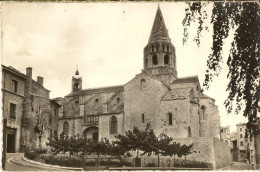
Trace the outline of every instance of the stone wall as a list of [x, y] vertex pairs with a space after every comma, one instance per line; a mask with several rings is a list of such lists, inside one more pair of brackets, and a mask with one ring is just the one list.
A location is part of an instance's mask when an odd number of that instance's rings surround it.
[[[113, 137], [117, 134], [110, 134], [110, 118], [114, 115], [103, 115], [99, 116], [99, 141], [101, 138], [105, 138], [105, 137], [111, 141], [115, 140], [115, 137]], [[124, 122], [124, 114], [115, 114], [114, 116], [118, 117], [117, 118], [118, 126], [117, 124], [118, 128], [117, 127], [118, 134], [124, 134], [124, 130], [123, 129], [124, 125], [123, 120]]]
[[[21, 128], [23, 112], [24, 93], [25, 83], [25, 76], [22, 77], [17, 75], [16, 72], [14, 72], [8, 71], [9, 67], [6, 71], [6, 67], [2, 67], [2, 82], [1, 86], [2, 90], [2, 113], [3, 119], [7, 119], [7, 127], [12, 129], [15, 131], [15, 135], [14, 148], [15, 152], [19, 152], [20, 151], [21, 139]], [[15, 119], [11, 119], [10, 116], [10, 103], [16, 104]], [[16, 93], [12, 91], [11, 84], [12, 79], [16, 81], [17, 81], [17, 91]]]
[[[159, 115], [157, 115], [155, 120], [156, 122], [156, 127], [155, 132], [157, 135], [163, 132], [164, 133], [171, 137], [178, 138], [185, 138], [189, 137], [189, 133], [188, 129], [190, 126], [191, 136], [194, 137], [198, 137], [199, 131], [199, 118], [197, 112], [197, 108], [191, 104], [189, 98], [185, 99], [183, 99], [167, 101], [163, 101], [161, 102], [160, 111]], [[173, 124], [169, 126], [169, 120], [168, 113], [172, 113], [173, 119]]]
[[[132, 130], [134, 126], [138, 127], [139, 129], [143, 129], [145, 128], [147, 123], [150, 123], [153, 129], [157, 128], [155, 125], [155, 114], [159, 114], [161, 101], [162, 96], [168, 91], [168, 89], [163, 83], [152, 77], [151, 77], [144, 72], [137, 76], [125, 85], [124, 89], [125, 101], [124, 105], [125, 119], [125, 126], [124, 130]], [[141, 80], [145, 78], [145, 90], [141, 90]], [[144, 123], [142, 120], [142, 114], [144, 114]]]
[[213, 144], [215, 160], [215, 165], [217, 169], [220, 168], [227, 167], [227, 166], [232, 164], [232, 159], [230, 149], [227, 144], [219, 140], [214, 138], [213, 140]]

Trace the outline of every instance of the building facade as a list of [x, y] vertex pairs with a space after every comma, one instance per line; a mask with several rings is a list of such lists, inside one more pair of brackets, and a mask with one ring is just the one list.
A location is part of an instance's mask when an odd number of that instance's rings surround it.
[[23, 111], [24, 111], [23, 102], [25, 94], [24, 89], [25, 91], [25, 85], [27, 77], [26, 76], [15, 69], [11, 67], [9, 67], [2, 65], [2, 111], [3, 119], [6, 119], [6, 132], [4, 137], [6, 138], [6, 152], [10, 153], [14, 152], [18, 152], [20, 150], [21, 140], [21, 135], [22, 131], [21, 130]]
[[49, 99], [49, 92], [43, 85], [43, 77], [38, 76], [37, 81], [33, 80], [32, 75], [32, 68], [28, 67], [26, 70], [26, 75], [22, 73], [14, 68], [10, 66], [9, 67], [2, 65], [2, 111], [3, 117], [6, 121], [6, 125], [4, 131], [5, 136], [3, 140], [5, 141], [6, 148], [6, 152], [17, 152], [22, 151], [25, 147], [34, 145], [37, 146], [42, 143], [41, 147], [45, 147], [49, 137], [51, 137], [57, 130], [58, 126], [58, 112], [60, 105], [56, 102]]
[[[160, 7], [158, 7], [149, 39], [148, 44], [144, 47], [143, 66], [143, 70], [127, 83], [123, 85], [89, 89], [82, 89], [82, 78], [77, 70], [72, 79], [71, 93], [67, 95], [64, 99], [58, 98], [57, 101], [62, 102], [62, 106], [60, 110], [58, 134], [63, 133], [72, 136], [77, 134], [81, 134], [89, 138], [96, 140], [106, 137], [110, 140], [114, 140], [116, 134], [121, 134], [136, 127], [143, 130], [149, 122], [156, 135], [164, 133], [185, 144], [191, 143], [195, 144], [194, 149], [201, 153], [190, 157], [197, 160], [208, 161], [213, 163], [216, 168], [230, 162], [230, 149], [224, 144], [220, 141], [220, 119], [217, 106], [214, 99], [202, 93], [198, 76], [191, 76], [182, 78], [178, 78], [176, 50], [168, 34]], [[217, 162], [216, 157], [225, 155], [222, 162]], [[224, 148], [219, 148], [223, 144]]]

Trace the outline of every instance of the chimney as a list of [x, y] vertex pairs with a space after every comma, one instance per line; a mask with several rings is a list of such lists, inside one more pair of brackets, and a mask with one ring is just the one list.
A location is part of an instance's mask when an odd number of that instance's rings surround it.
[[26, 70], [26, 75], [27, 77], [32, 79], [32, 68], [31, 67], [27, 67]]
[[32, 68], [31, 67], [27, 67], [26, 70], [27, 81], [26, 82], [26, 92], [31, 93], [32, 83]]
[[37, 76], [37, 82], [41, 85], [43, 86], [43, 82], [44, 78], [40, 76]]

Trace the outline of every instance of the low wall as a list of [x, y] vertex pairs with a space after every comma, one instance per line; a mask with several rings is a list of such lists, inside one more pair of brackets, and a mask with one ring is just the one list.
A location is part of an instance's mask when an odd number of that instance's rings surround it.
[[215, 160], [215, 164], [217, 169], [220, 168], [226, 167], [227, 166], [231, 164], [232, 164], [232, 159], [230, 149], [227, 144], [219, 140], [214, 138], [213, 140], [214, 152]]
[[[194, 138], [190, 137], [192, 138], [173, 139], [173, 141], [179, 143], [189, 145], [193, 143], [194, 145], [192, 149], [193, 152], [194, 150], [194, 153], [187, 156], [186, 157], [187, 161], [205, 162], [213, 164], [213, 168], [214, 167], [215, 161], [213, 146], [213, 140], [212, 138], [204, 137]], [[146, 166], [149, 163], [155, 163], [156, 166], [158, 166], [158, 156], [153, 154], [150, 156], [145, 155], [143, 156], [139, 156], [141, 159], [141, 163], [142, 167]], [[174, 161], [173, 157], [165, 156], [160, 156], [160, 167], [172, 167], [173, 165], [173, 161]], [[134, 159], [136, 156], [136, 152], [131, 152], [132, 156], [130, 158], [126, 158], [127, 161], [134, 163]], [[176, 158], [176, 163], [179, 162], [183, 162], [185, 158], [183, 155], [180, 159], [176, 154], [175, 160]], [[143, 153], [140, 150], [139, 154]]]
[[[219, 168], [227, 167], [228, 165], [232, 164], [232, 158], [231, 154], [230, 149], [226, 143], [220, 141], [220, 140], [210, 137], [200, 137], [194, 138], [190, 137], [192, 138], [173, 139], [173, 141], [179, 143], [188, 145], [192, 144], [194, 145], [192, 149], [193, 153], [187, 156], [186, 158], [188, 161], [192, 161], [201, 162], [211, 163], [214, 169]], [[154, 163], [158, 166], [158, 159], [157, 155], [152, 154], [154, 155], [149, 156], [145, 155], [144, 156], [140, 156], [141, 160], [141, 164], [143, 168], [145, 166], [149, 163]], [[173, 165], [173, 157], [160, 156], [160, 167], [172, 167]], [[136, 156], [136, 152], [132, 152], [132, 157], [126, 159], [128, 160], [128, 161], [133, 163], [134, 165], [134, 159]], [[176, 156], [176, 161], [184, 161], [184, 155], [180, 158]], [[142, 153], [141, 151], [140, 154]]]

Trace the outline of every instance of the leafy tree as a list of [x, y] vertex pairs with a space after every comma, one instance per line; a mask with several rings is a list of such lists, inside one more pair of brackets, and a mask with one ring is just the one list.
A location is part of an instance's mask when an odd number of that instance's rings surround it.
[[166, 153], [168, 145], [170, 145], [170, 144], [173, 139], [165, 134], [163, 133], [162, 133], [157, 137], [157, 141], [153, 143], [150, 144], [154, 145], [154, 151], [155, 153], [158, 157], [158, 166], [159, 168], [160, 156], [161, 155], [166, 155]]
[[186, 156], [193, 153], [192, 149], [193, 145], [193, 144], [188, 145], [188, 146], [184, 144], [185, 145], [180, 146], [180, 148], [178, 152], [178, 157], [182, 157], [184, 154], [185, 158], [185, 165], [186, 163]]
[[148, 129], [150, 125], [148, 123], [145, 131], [141, 130], [140, 130], [136, 127], [134, 127], [133, 131], [129, 130], [125, 132], [125, 135], [120, 135], [120, 134], [114, 137], [118, 140], [115, 141], [116, 144], [122, 148], [124, 147], [124, 151], [136, 151], [137, 153], [137, 158], [139, 158], [139, 152], [140, 148], [141, 150], [145, 147], [149, 145], [149, 144], [147, 141], [147, 134], [149, 129]]
[[63, 133], [61, 133], [60, 137], [48, 138], [49, 140], [50, 141], [46, 144], [51, 147], [51, 150], [54, 155], [55, 155], [62, 152], [63, 153], [69, 152], [70, 156], [74, 154], [75, 153], [83, 152], [84, 150], [84, 146], [86, 143], [86, 139], [78, 135], [73, 137], [69, 137]]
[[166, 148], [166, 150], [164, 154], [166, 156], [172, 156], [170, 157], [174, 156], [174, 165], [175, 163], [175, 156], [179, 154], [180, 156], [181, 152], [180, 151], [181, 147], [180, 143], [172, 142], [174, 143], [169, 144]]
[[[221, 71], [221, 64], [223, 61], [222, 48], [223, 50], [223, 43], [228, 36], [234, 31], [234, 39], [231, 45], [227, 62], [229, 69], [227, 77], [229, 81], [227, 88], [229, 95], [224, 103], [229, 113], [235, 111], [236, 115], [242, 110], [244, 116], [248, 118], [247, 127], [248, 133], [252, 136], [256, 135], [257, 123], [257, 111], [260, 111], [259, 105], [260, 89], [259, 85], [260, 81], [260, 73], [259, 75], [260, 67], [260, 21], [260, 15], [259, 4], [256, 2], [214, 2], [211, 18], [211, 23], [213, 26], [213, 35], [212, 52], [209, 54], [207, 62], [208, 69], [206, 70], [205, 79], [203, 85], [207, 90], [209, 87], [211, 82], [215, 76], [218, 76]], [[199, 26], [197, 29], [197, 35], [194, 39], [199, 47], [200, 43], [200, 39], [203, 30], [208, 30], [208, 26], [205, 26], [205, 21], [209, 17], [205, 9], [209, 4], [206, 2], [193, 2], [188, 4], [188, 7], [185, 11], [186, 15], [183, 21], [184, 29], [184, 35], [183, 42], [186, 43], [188, 38], [188, 28], [192, 22], [198, 22]], [[236, 104], [236, 109], [232, 108], [234, 103]]]
[[99, 159], [100, 155], [110, 155], [111, 153], [111, 146], [109, 140], [107, 138], [103, 138], [99, 141], [96, 141], [91, 139], [89, 140], [88, 141], [88, 145], [91, 149], [91, 152], [96, 154], [98, 157], [98, 167], [100, 164]]

